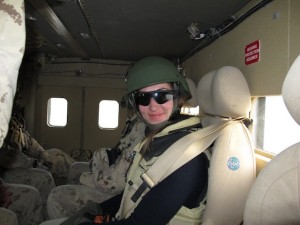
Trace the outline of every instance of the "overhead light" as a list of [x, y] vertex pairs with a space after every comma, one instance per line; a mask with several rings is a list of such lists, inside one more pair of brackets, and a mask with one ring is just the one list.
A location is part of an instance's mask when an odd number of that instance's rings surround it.
[[205, 33], [201, 32], [200, 31], [198, 27], [197, 28], [197, 23], [193, 23], [193, 21], [187, 28], [187, 29], [190, 34], [190, 38], [194, 40], [199, 40], [205, 37]]

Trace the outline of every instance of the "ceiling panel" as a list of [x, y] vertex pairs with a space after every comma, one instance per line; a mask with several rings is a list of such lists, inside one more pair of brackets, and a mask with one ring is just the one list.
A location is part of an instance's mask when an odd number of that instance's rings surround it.
[[[199, 41], [191, 39], [187, 28], [189, 24], [196, 23], [199, 31], [204, 33], [212, 28], [217, 30], [229, 21], [234, 22], [236, 13], [243, 7], [251, 1], [249, 0], [137, 0], [126, 1], [122, 0], [24, 0], [25, 1], [27, 36], [25, 57], [29, 59], [38, 54], [55, 57], [76, 57], [88, 59], [94, 58], [99, 59], [132, 60], [136, 60], [142, 57], [152, 55], [159, 55], [172, 59], [184, 57], [199, 45]], [[206, 35], [203, 40], [210, 38]]]

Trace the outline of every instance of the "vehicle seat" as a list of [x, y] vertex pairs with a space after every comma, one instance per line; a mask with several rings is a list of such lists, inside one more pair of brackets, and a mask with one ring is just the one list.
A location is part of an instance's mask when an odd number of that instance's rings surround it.
[[208, 187], [207, 194], [207, 202], [205, 211], [202, 220], [202, 225], [237, 225], [241, 224], [243, 217], [244, 207], [249, 190], [256, 176], [256, 168], [255, 159], [251, 137], [245, 124], [245, 121], [249, 121], [248, 117], [251, 104], [251, 98], [249, 89], [246, 81], [240, 70], [231, 66], [224, 66], [205, 75], [199, 82], [197, 88], [197, 97], [199, 106], [204, 116], [201, 120], [204, 127], [218, 123], [225, 120], [237, 120], [238, 122], [230, 124], [220, 133], [210, 150], [212, 154], [210, 162]]
[[[244, 217], [244, 225], [300, 225], [300, 143], [296, 143], [283, 151], [273, 158], [262, 170], [259, 174], [249, 194], [246, 205]], [[300, 83], [300, 57], [299, 55], [291, 67], [284, 81], [282, 89], [282, 94], [284, 102], [289, 112], [296, 122], [300, 125], [300, 93], [299, 89]]]
[[196, 86], [194, 82], [194, 81], [189, 78], [185, 78], [187, 82], [188, 86], [190, 90], [191, 95], [191, 99], [187, 100], [189, 101], [187, 102], [190, 107], [197, 107], [198, 105], [197, 98], [196, 94], [197, 96]]

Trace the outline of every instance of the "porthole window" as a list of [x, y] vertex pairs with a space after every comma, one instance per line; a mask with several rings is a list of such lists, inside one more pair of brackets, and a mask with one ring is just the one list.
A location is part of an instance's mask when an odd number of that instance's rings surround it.
[[67, 122], [68, 104], [67, 100], [64, 98], [51, 98], [48, 100], [47, 109], [47, 122], [48, 126], [53, 127], [62, 127], [66, 126]]
[[115, 129], [118, 127], [119, 117], [119, 104], [117, 101], [113, 100], [102, 100], [99, 104], [98, 124], [101, 129]]

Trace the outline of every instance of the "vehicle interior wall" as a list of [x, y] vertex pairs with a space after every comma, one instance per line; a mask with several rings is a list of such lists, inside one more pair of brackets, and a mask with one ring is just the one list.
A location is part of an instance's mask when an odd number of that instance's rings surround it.
[[[184, 66], [186, 75], [196, 82], [205, 74], [219, 67], [229, 65], [238, 67], [244, 74], [249, 86], [252, 96], [280, 95], [283, 81], [291, 64], [300, 52], [300, 45], [299, 41], [300, 35], [300, 17], [299, 13], [300, 6], [300, 2], [296, 0], [289, 0], [285, 1], [279, 0], [275, 0], [259, 10], [246, 19], [231, 31], [217, 39], [214, 43], [203, 49], [184, 62]], [[256, 40], [260, 40], [260, 61], [249, 65], [245, 65], [245, 47]], [[271, 82], [273, 85], [266, 85]]]
[[[276, 0], [259, 10], [245, 20], [230, 32], [219, 38], [212, 44], [206, 47], [185, 61], [184, 65], [186, 76], [191, 78], [197, 84], [201, 77], [207, 73], [223, 66], [235, 66], [241, 70], [247, 80], [253, 99], [257, 96], [266, 96], [281, 95], [281, 89], [288, 70], [293, 62], [300, 52], [300, 14], [298, 13], [300, 9], [300, 2], [295, 0], [290, 0], [284, 1], [280, 0]], [[245, 64], [245, 47], [256, 40], [260, 40], [260, 57], [259, 61], [248, 65]], [[265, 152], [256, 150], [257, 156], [257, 174], [274, 156]]]
[[[70, 154], [72, 149], [88, 149], [93, 151], [101, 147], [113, 147], [118, 141], [128, 113], [126, 109], [121, 107], [119, 108], [120, 112], [118, 127], [115, 129], [106, 130], [102, 129], [98, 126], [98, 114], [99, 104], [101, 100], [115, 100], [120, 103], [122, 98], [126, 91], [125, 76], [129, 62], [121, 62], [93, 60], [87, 61], [76, 59], [62, 59], [55, 63], [42, 65], [42, 67], [33, 71], [30, 67], [30, 74], [37, 73], [31, 78], [36, 80], [30, 83], [35, 87], [27, 87], [31, 92], [30, 102], [26, 105], [25, 118], [28, 123], [32, 121], [30, 132], [45, 149], [54, 148], [58, 148]], [[47, 105], [49, 98], [66, 98], [68, 105], [68, 110], [67, 125], [64, 127], [52, 127], [47, 124]]]
[[[102, 131], [97, 125], [98, 102], [104, 99], [117, 99], [119, 104], [127, 86], [124, 81], [126, 71], [130, 62], [105, 60], [58, 59], [55, 63], [37, 64], [35, 69], [30, 68], [27, 77], [31, 79], [26, 88], [27, 96], [30, 95], [25, 111], [25, 117], [29, 130], [45, 148], [58, 147], [68, 152], [72, 149], [80, 148], [94, 150], [100, 147], [111, 147], [117, 142], [128, 112], [121, 107], [118, 129]], [[259, 10], [246, 19], [231, 31], [220, 37], [212, 44], [206, 47], [186, 60], [183, 64], [186, 76], [190, 78], [197, 84], [201, 77], [207, 73], [222, 66], [229, 65], [238, 67], [244, 74], [253, 97], [257, 96], [280, 95], [283, 81], [291, 64], [300, 51], [300, 16], [298, 12], [300, 8], [300, 2], [296, 0], [275, 0]], [[47, 123], [47, 102], [49, 98], [54, 96], [68, 98], [71, 113], [68, 117], [68, 125], [63, 128], [50, 128]], [[245, 65], [245, 47], [256, 40], [260, 41], [259, 61], [249, 65]], [[250, 9], [252, 5], [248, 5], [244, 10]]]

